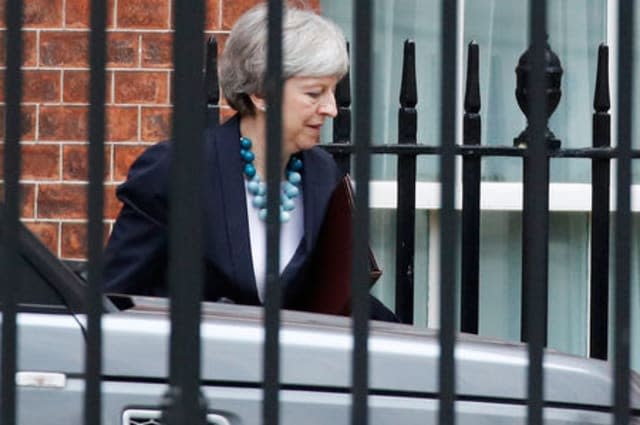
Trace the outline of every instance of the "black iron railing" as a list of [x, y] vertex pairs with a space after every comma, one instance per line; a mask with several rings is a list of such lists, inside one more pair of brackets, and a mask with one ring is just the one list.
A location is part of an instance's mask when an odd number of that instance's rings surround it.
[[[456, 157], [462, 157], [463, 190], [461, 272], [461, 331], [477, 333], [479, 312], [480, 205], [481, 159], [488, 156], [522, 157], [523, 165], [522, 339], [529, 342], [528, 424], [542, 424], [544, 384], [542, 365], [547, 336], [549, 184], [549, 162], [551, 158], [589, 158], [592, 164], [590, 356], [605, 359], [609, 351], [608, 336], [610, 168], [612, 159], [617, 161], [615, 221], [615, 307], [613, 359], [615, 367], [615, 424], [629, 424], [630, 282], [630, 209], [631, 159], [640, 157], [640, 152], [631, 148], [631, 114], [633, 62], [633, 2], [619, 1], [618, 139], [611, 148], [607, 46], [600, 46], [594, 104], [592, 148], [566, 149], [549, 142], [546, 53], [546, 1], [531, 1], [529, 66], [524, 101], [530, 121], [526, 139], [518, 139], [518, 146], [485, 146], [481, 139], [478, 45], [471, 43], [468, 50], [463, 145], [455, 145], [457, 1], [442, 1], [442, 55], [441, 136], [438, 145], [419, 144], [417, 138], [417, 90], [415, 70], [415, 43], [405, 42], [397, 144], [371, 146], [371, 53], [372, 1], [356, 0], [354, 4], [353, 105], [353, 138], [350, 76], [341, 81], [336, 93], [339, 115], [334, 121], [334, 143], [326, 146], [343, 170], [350, 170], [351, 157], [355, 155], [356, 205], [352, 282], [366, 282], [369, 232], [369, 205], [370, 154], [397, 154], [396, 311], [402, 321], [410, 324], [413, 318], [416, 159], [418, 155], [439, 155], [442, 186], [440, 268], [440, 424], [455, 424], [455, 270], [458, 263], [454, 245], [448, 242], [458, 227], [454, 203]], [[200, 233], [199, 198], [200, 173], [198, 140], [204, 125], [219, 125], [219, 91], [216, 76], [216, 42], [212, 39], [207, 48], [205, 87], [208, 109], [203, 122], [202, 105], [191, 101], [202, 94], [202, 38], [204, 23], [204, 1], [175, 1], [175, 59], [173, 138], [175, 142], [176, 166], [172, 172], [170, 274], [172, 325], [170, 367], [170, 390], [166, 398], [166, 424], [204, 423], [206, 407], [199, 390], [199, 329], [202, 276], [198, 238], [188, 239], [180, 235]], [[21, 75], [21, 0], [6, 0], [6, 133], [4, 155], [5, 198], [0, 267], [2, 278], [2, 342], [1, 423], [15, 425], [16, 320], [15, 289], [21, 280], [15, 257], [18, 251]], [[91, 76], [89, 222], [89, 273], [85, 424], [100, 424], [101, 314], [102, 223], [106, 5], [104, 0], [93, 0], [91, 11]], [[282, 0], [269, 0], [268, 87], [268, 256], [265, 319], [263, 423], [273, 425], [279, 424], [279, 330], [280, 324], [278, 187], [282, 85], [281, 55]], [[353, 285], [353, 389], [352, 424], [368, 424], [368, 306], [366, 285]]]

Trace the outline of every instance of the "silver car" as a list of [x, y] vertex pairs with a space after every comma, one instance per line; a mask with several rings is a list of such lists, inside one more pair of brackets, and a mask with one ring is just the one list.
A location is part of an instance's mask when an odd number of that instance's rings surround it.
[[[21, 425], [64, 424], [82, 424], [86, 316], [82, 306], [83, 281], [51, 255], [29, 235], [25, 234], [25, 251], [22, 256], [24, 282], [19, 294], [18, 332], [17, 423]], [[160, 423], [162, 397], [167, 393], [170, 324], [166, 299], [140, 297], [105, 298], [103, 325], [102, 418], [105, 425], [151, 425]], [[351, 354], [353, 341], [350, 319], [285, 310], [282, 317], [281, 340], [281, 425], [348, 424], [350, 419], [351, 391]], [[209, 424], [224, 425], [261, 424], [263, 320], [261, 308], [203, 302], [202, 339], [202, 392], [207, 400]], [[372, 322], [369, 343], [370, 423], [374, 425], [413, 425], [436, 424], [438, 417], [438, 368], [439, 346], [436, 332], [406, 325]], [[527, 353], [525, 345], [460, 334], [456, 347], [456, 414], [458, 424], [525, 424], [527, 411]], [[546, 351], [544, 363], [545, 401], [545, 424], [612, 424], [611, 405], [613, 386], [610, 363]], [[640, 423], [640, 378], [634, 372], [630, 378], [634, 423]]]

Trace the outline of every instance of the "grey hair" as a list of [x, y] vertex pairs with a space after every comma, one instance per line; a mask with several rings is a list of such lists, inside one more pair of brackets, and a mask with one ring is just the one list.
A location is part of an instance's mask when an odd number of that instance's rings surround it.
[[[344, 35], [336, 24], [310, 10], [291, 7], [285, 7], [283, 11], [283, 80], [296, 76], [315, 77], [336, 76], [339, 80], [346, 74], [349, 62]], [[243, 14], [233, 26], [220, 60], [219, 75], [222, 90], [229, 104], [242, 115], [252, 115], [256, 112], [249, 95], [264, 96], [264, 78], [267, 62], [267, 8], [265, 4], [260, 4]]]

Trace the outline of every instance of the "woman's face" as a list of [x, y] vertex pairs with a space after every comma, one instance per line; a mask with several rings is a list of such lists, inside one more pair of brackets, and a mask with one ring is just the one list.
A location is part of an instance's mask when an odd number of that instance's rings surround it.
[[338, 114], [334, 94], [338, 78], [330, 76], [328, 77], [293, 77], [286, 80], [283, 90], [283, 104], [282, 108], [283, 118], [283, 124], [284, 148], [288, 153], [292, 153], [312, 148], [318, 143], [322, 125], [327, 117], [334, 117]]

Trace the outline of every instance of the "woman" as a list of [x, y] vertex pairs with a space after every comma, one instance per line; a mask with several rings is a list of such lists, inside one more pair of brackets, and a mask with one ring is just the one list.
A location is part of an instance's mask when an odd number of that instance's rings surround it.
[[[259, 304], [264, 301], [266, 258], [265, 224], [266, 210], [266, 105], [263, 82], [266, 65], [267, 15], [266, 5], [260, 5], [248, 11], [237, 21], [230, 34], [220, 61], [220, 84], [228, 102], [238, 113], [226, 123], [205, 134], [204, 243], [204, 259], [206, 274], [204, 299], [212, 301], [223, 299], [242, 304]], [[344, 36], [334, 23], [308, 10], [287, 8], [283, 21], [283, 133], [282, 152], [283, 178], [280, 210], [281, 220], [280, 266], [284, 308], [302, 308], [309, 280], [309, 264], [329, 200], [341, 176], [331, 156], [316, 146], [323, 123], [337, 114], [334, 92], [337, 83], [347, 72], [348, 58]], [[171, 147], [170, 143], [160, 143], [150, 148], [132, 165], [126, 182], [118, 188], [117, 195], [124, 205], [115, 225], [106, 250], [106, 268], [105, 291], [143, 294], [166, 295], [168, 179]]]

